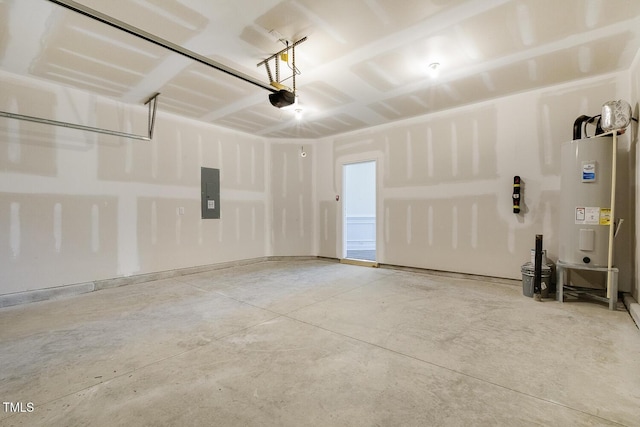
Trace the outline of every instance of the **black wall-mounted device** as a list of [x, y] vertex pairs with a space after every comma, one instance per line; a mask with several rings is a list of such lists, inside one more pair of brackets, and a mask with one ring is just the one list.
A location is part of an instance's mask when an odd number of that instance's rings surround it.
[[520, 213], [521, 199], [521, 181], [520, 176], [514, 176], [513, 185], [513, 192], [512, 196], [513, 206], [513, 213]]

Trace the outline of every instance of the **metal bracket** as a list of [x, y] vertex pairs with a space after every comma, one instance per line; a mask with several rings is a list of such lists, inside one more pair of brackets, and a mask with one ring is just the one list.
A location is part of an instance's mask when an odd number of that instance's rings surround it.
[[155, 121], [157, 106], [157, 99], [160, 94], [161, 93], [157, 92], [148, 99], [145, 103], [145, 105], [149, 104], [148, 115], [148, 140], [152, 140], [155, 125]]
[[284, 48], [278, 52], [272, 55], [268, 58], [262, 61], [257, 64], [257, 67], [259, 67], [265, 63], [266, 63], [275, 58], [276, 58], [283, 53], [288, 52], [288, 50], [306, 41], [307, 37], [306, 36], [296, 41], [291, 45]]
[[149, 98], [143, 105], [149, 105], [148, 112], [148, 124], [147, 128], [148, 132], [147, 136], [133, 134], [106, 129], [93, 127], [77, 124], [42, 118], [8, 112], [0, 111], [0, 117], [5, 117], [11, 119], [21, 120], [50, 125], [98, 133], [127, 138], [148, 141], [152, 139], [155, 125], [155, 121], [157, 106], [157, 99], [160, 93], [156, 93]]
[[[299, 74], [300, 72], [295, 65], [295, 47], [308, 39], [304, 37], [289, 45], [287, 41], [287, 47], [272, 55], [268, 58], [263, 60], [256, 65], [258, 67], [265, 65], [270, 84], [280, 90], [283, 87], [278, 87], [282, 82], [291, 78], [293, 79], [293, 93], [296, 94], [296, 74]], [[287, 52], [292, 51], [292, 75], [284, 79], [280, 79], [280, 55]], [[275, 60], [276, 78], [274, 81], [273, 79], [269, 65], [270, 60]]]

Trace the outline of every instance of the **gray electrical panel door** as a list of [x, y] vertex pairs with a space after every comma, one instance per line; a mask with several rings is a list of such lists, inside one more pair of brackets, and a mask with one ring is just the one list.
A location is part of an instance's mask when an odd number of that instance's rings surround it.
[[201, 210], [203, 219], [220, 219], [220, 170], [218, 169], [201, 167]]

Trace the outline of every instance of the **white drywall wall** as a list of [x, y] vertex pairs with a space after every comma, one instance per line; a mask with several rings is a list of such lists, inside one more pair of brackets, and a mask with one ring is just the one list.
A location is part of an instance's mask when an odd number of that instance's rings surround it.
[[[605, 101], [629, 97], [626, 72], [519, 94], [423, 117], [321, 140], [317, 144], [323, 177], [318, 176], [319, 255], [333, 257], [341, 253], [341, 207], [334, 197], [341, 192], [342, 164], [378, 158], [379, 187], [378, 192], [378, 261], [383, 263], [517, 279], [521, 277], [520, 266], [529, 260], [536, 234], [542, 234], [550, 259], [557, 259], [557, 212], [560, 193], [560, 143], [572, 139], [572, 123], [580, 114], [597, 115]], [[633, 248], [629, 236], [620, 239], [616, 261], [621, 269], [620, 286], [627, 289], [632, 281]], [[521, 176], [523, 183], [523, 200], [521, 214], [513, 214], [511, 195], [514, 174]], [[635, 168], [629, 156], [629, 137], [622, 136], [619, 160], [627, 172]], [[634, 209], [628, 204], [619, 210], [620, 216], [629, 218]], [[326, 179], [327, 172], [332, 171], [333, 179]]]
[[[535, 234], [543, 233], [550, 260], [556, 258], [560, 142], [570, 139], [573, 120], [581, 114], [596, 115], [605, 101], [632, 97], [636, 112], [640, 91], [638, 60], [631, 71], [533, 91], [389, 125], [315, 141], [270, 140], [223, 129], [163, 113], [160, 100], [156, 136], [150, 143], [6, 119], [0, 121], [0, 295], [102, 279], [267, 256], [314, 255], [337, 257], [342, 253], [342, 221], [341, 216], [342, 164], [376, 159], [377, 173], [378, 260], [384, 263], [519, 279], [520, 265], [528, 260]], [[123, 105], [79, 91], [5, 73], [0, 74], [0, 110], [144, 134], [147, 118], [144, 107]], [[620, 287], [634, 285], [637, 298], [635, 200], [629, 201], [618, 211], [630, 233], [618, 240], [616, 258], [621, 270]], [[200, 166], [221, 168], [222, 220], [200, 220]], [[621, 137], [619, 164], [623, 178], [637, 185], [631, 190], [622, 186], [620, 200], [638, 195], [636, 134]], [[520, 175], [524, 183], [522, 214], [511, 212], [512, 176]]]
[[[273, 255], [280, 256], [308, 256], [314, 254], [315, 231], [314, 226], [314, 163], [315, 147], [311, 144], [272, 141], [270, 145], [271, 155], [270, 174], [271, 202], [272, 200], [270, 229]], [[303, 145], [306, 156], [301, 155]]]
[[[0, 295], [77, 283], [265, 256], [271, 252], [269, 212], [271, 204], [269, 189], [269, 144], [267, 140], [163, 113], [160, 97], [154, 140], [147, 142], [2, 118], [0, 126]], [[3, 73], [0, 77], [0, 110], [139, 134], [146, 134], [147, 110], [141, 106], [125, 106], [75, 90]], [[200, 167], [220, 168], [221, 172], [221, 220], [200, 219]]]

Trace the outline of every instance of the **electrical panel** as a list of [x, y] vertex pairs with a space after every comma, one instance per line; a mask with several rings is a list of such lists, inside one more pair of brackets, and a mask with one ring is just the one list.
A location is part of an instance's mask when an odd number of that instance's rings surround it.
[[201, 167], [201, 215], [202, 219], [220, 219], [220, 170], [217, 169]]

